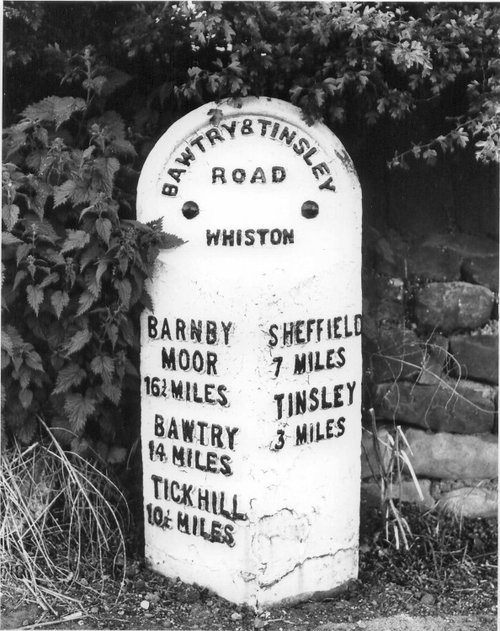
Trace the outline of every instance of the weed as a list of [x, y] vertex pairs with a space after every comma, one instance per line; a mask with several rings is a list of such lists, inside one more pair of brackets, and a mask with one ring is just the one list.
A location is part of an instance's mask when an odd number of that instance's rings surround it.
[[418, 480], [405, 448], [411, 452], [411, 448], [401, 428], [397, 426], [393, 436], [388, 432], [383, 439], [378, 431], [374, 409], [370, 408], [369, 412], [371, 419], [371, 432], [375, 456], [379, 475], [373, 472], [380, 489], [380, 505], [383, 524], [387, 541], [394, 541], [395, 547], [399, 550], [402, 544], [405, 550], [409, 549], [408, 539], [412, 536], [411, 529], [401, 511], [401, 500], [394, 500], [395, 491], [400, 490], [403, 477], [403, 467], [409, 472], [420, 499], [424, 499]]
[[0, 476], [0, 505], [2, 512], [0, 531], [2, 547], [0, 552], [4, 583], [12, 596], [29, 593], [44, 610], [53, 610], [51, 603], [61, 600], [72, 600], [67, 591], [84, 577], [88, 581], [100, 581], [102, 590], [105, 578], [119, 568], [123, 573], [122, 584], [126, 570], [124, 530], [128, 516], [125, 499], [117, 487], [104, 472], [77, 454], [62, 449], [47, 426], [39, 419], [44, 431], [44, 438], [26, 448], [22, 448], [17, 442], [3, 452]]

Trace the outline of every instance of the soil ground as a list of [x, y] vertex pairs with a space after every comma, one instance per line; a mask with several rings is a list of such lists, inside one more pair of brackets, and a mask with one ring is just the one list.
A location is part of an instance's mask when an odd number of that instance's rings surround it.
[[130, 559], [123, 581], [111, 576], [95, 580], [83, 577], [65, 593], [66, 601], [59, 601], [53, 612], [45, 611], [29, 600], [15, 600], [7, 587], [2, 606], [2, 628], [79, 629], [190, 629], [244, 631], [259, 629], [270, 631], [412, 631], [491, 631], [497, 628], [497, 520], [458, 520], [431, 514], [423, 515], [408, 507], [406, 516], [413, 534], [408, 551], [398, 550], [386, 541], [376, 526], [381, 521], [374, 512], [362, 521], [359, 578], [342, 594], [319, 601], [310, 601], [284, 608], [274, 608], [258, 616], [248, 608], [231, 604], [203, 588], [167, 579], [145, 568], [138, 553]]

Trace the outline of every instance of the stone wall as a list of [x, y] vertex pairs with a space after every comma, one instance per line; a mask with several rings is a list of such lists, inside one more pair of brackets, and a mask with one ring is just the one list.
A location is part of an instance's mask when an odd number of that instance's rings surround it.
[[[441, 507], [463, 516], [492, 516], [497, 514], [498, 445], [497, 440], [498, 364], [498, 243], [488, 238], [458, 233], [434, 234], [413, 242], [404, 241], [395, 231], [381, 234], [372, 228], [365, 228], [364, 261], [364, 410], [373, 409], [377, 422], [377, 433], [386, 461], [390, 454], [388, 435], [394, 435], [396, 426], [401, 426], [410, 447], [404, 447], [419, 481], [424, 499], [420, 499], [408, 471], [404, 471], [403, 484], [393, 492], [404, 500], [421, 502], [426, 507]], [[376, 500], [379, 488], [374, 477], [379, 473], [369, 422], [363, 438], [363, 489], [365, 498]]]

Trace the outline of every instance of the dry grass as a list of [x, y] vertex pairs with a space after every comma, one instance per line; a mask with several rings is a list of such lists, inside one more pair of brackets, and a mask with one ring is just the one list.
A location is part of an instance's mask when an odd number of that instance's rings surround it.
[[84, 576], [88, 580], [100, 580], [114, 570], [118, 560], [123, 576], [125, 572], [125, 548], [124, 527], [128, 517], [125, 499], [117, 487], [104, 472], [75, 453], [64, 452], [46, 425], [44, 431], [46, 438], [26, 448], [16, 444], [3, 452], [0, 476], [0, 505], [1, 511], [0, 538], [2, 542], [0, 561], [3, 569], [4, 594], [11, 597], [28, 595], [45, 610], [53, 611], [53, 604], [60, 600], [72, 600], [67, 591]]

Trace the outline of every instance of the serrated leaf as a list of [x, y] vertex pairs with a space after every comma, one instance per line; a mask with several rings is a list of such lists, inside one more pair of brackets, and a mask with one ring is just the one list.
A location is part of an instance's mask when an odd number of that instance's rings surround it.
[[16, 274], [13, 285], [13, 291], [15, 291], [24, 278], [28, 275], [26, 271], [24, 270], [19, 270]]
[[44, 297], [44, 291], [39, 286], [31, 285], [26, 286], [27, 299], [29, 304], [32, 308], [37, 316], [38, 316], [40, 305], [42, 304]]
[[60, 291], [58, 290], [53, 293], [50, 299], [55, 312], [58, 319], [60, 318], [63, 310], [69, 303], [69, 296], [67, 292]]
[[28, 254], [31, 251], [32, 247], [29, 243], [24, 243], [18, 247], [16, 251], [16, 261], [18, 267], [20, 263]]
[[80, 268], [82, 272], [90, 263], [94, 262], [98, 258], [101, 251], [101, 246], [95, 241], [89, 245], [84, 251], [81, 256], [80, 261]]
[[100, 260], [97, 266], [95, 278], [98, 285], [100, 285], [101, 281], [103, 275], [107, 269], [110, 260], [106, 258]]
[[57, 128], [64, 122], [70, 118], [75, 112], [82, 111], [86, 108], [85, 102], [82, 98], [50, 96], [35, 104], [28, 106], [23, 112], [23, 117], [30, 120], [37, 121], [45, 121], [54, 122]]
[[74, 431], [79, 434], [85, 427], [88, 417], [95, 412], [96, 401], [89, 397], [85, 397], [78, 393], [70, 393], [66, 397], [64, 408], [67, 413], [70, 424]]
[[17, 244], [22, 243], [22, 240], [16, 237], [12, 234], [9, 232], [2, 232], [2, 245], [5, 246]]
[[90, 239], [90, 235], [86, 232], [82, 230], [75, 230], [67, 229], [67, 237], [63, 244], [61, 249], [61, 253], [67, 252], [76, 249], [82, 249], [88, 243]]
[[80, 385], [85, 377], [85, 371], [76, 363], [72, 362], [61, 369], [58, 373], [55, 387], [52, 394], [58, 394], [66, 392], [72, 388], [70, 387]]
[[112, 224], [110, 220], [106, 218], [98, 218], [95, 223], [96, 230], [98, 234], [108, 247], [111, 234], [112, 228]]
[[33, 398], [33, 393], [31, 390], [27, 389], [21, 389], [19, 393], [19, 400], [21, 404], [24, 409], [28, 409], [30, 406], [32, 402]]
[[59, 186], [54, 186], [54, 209], [61, 205], [65, 203], [73, 194], [76, 188], [76, 182], [72, 180], [68, 180]]
[[91, 362], [90, 367], [93, 373], [102, 377], [103, 381], [108, 382], [110, 381], [114, 373], [114, 360], [110, 357], [106, 355], [97, 355]]
[[133, 325], [128, 317], [123, 317], [120, 323], [120, 328], [123, 336], [126, 342], [129, 346], [133, 347], [137, 346], [136, 335], [135, 337]]
[[172, 249], [184, 244], [186, 242], [175, 235], [168, 233], [162, 233], [160, 242], [159, 247], [163, 249]]
[[19, 219], [20, 209], [16, 204], [5, 204], [2, 209], [2, 218], [4, 222], [8, 232], [11, 232], [15, 225]]
[[38, 352], [32, 350], [27, 352], [25, 356], [25, 362], [27, 366], [36, 371], [44, 371], [41, 357]]
[[[1, 343], [2, 348], [11, 354], [17, 348], [22, 347], [24, 343], [22, 337], [15, 328], [11, 325], [7, 325], [2, 328]], [[7, 344], [11, 350], [9, 351], [5, 344]]]
[[40, 288], [44, 288], [58, 281], [59, 281], [60, 277], [58, 273], [54, 272], [50, 272], [43, 280], [39, 285]]
[[26, 389], [29, 385], [31, 381], [32, 371], [31, 371], [24, 365], [20, 368], [18, 378], [19, 376], [19, 381], [21, 388], [22, 389]]
[[86, 312], [92, 305], [96, 300], [96, 296], [86, 289], [80, 296], [79, 301], [79, 307], [77, 311], [76, 315], [79, 316]]
[[102, 391], [108, 399], [112, 401], [115, 405], [119, 404], [121, 397], [121, 388], [115, 385], [108, 383], [103, 383], [102, 387]]
[[146, 310], [149, 310], [150, 312], [154, 312], [154, 307], [151, 296], [150, 295], [146, 289], [144, 289], [141, 296], [140, 301]]
[[63, 348], [68, 356], [80, 350], [91, 340], [92, 336], [91, 332], [87, 328], [76, 332], [64, 345]]
[[117, 290], [120, 300], [125, 308], [128, 309], [129, 307], [132, 290], [130, 281], [127, 279], [120, 280], [116, 280], [114, 283], [115, 287]]
[[111, 195], [113, 187], [114, 176], [120, 167], [119, 160], [113, 157], [109, 158], [102, 157], [95, 160], [94, 165], [101, 178], [102, 192], [107, 195]]
[[2, 329], [2, 334], [0, 338], [1, 348], [4, 351], [10, 356], [13, 354], [14, 344], [12, 339], [10, 335], [6, 329]]

